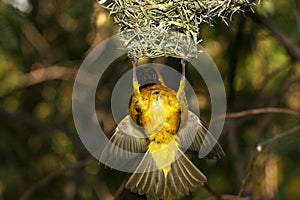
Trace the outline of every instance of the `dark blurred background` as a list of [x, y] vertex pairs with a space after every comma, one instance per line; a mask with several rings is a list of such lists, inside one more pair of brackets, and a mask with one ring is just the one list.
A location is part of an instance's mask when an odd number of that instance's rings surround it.
[[[77, 70], [88, 53], [103, 40], [118, 32], [118, 26], [113, 24], [113, 20], [103, 8], [94, 1], [68, 0], [63, 1], [53, 0], [44, 1], [32, 0], [3, 0], [0, 4], [0, 199], [102, 199], [107, 200], [112, 199], [115, 194], [126, 199], [144, 199], [138, 196], [125, 197], [129, 192], [122, 189], [123, 182], [128, 174], [106, 168], [90, 155], [84, 147], [77, 134], [72, 117], [71, 102], [72, 89]], [[250, 13], [234, 14], [227, 27], [221, 20], [216, 19], [213, 27], [205, 25], [201, 28], [202, 44], [218, 66], [223, 78], [227, 94], [228, 113], [225, 126], [219, 141], [224, 148], [227, 156], [217, 161], [201, 160], [191, 154], [192, 159], [208, 178], [208, 185], [182, 199], [238, 199], [288, 199], [300, 199], [300, 193], [300, 66], [300, 0], [288, 0], [286, 1], [262, 1], [260, 5], [254, 8], [256, 14]], [[102, 87], [97, 91], [96, 106], [99, 121], [105, 131], [110, 132], [115, 125], [110, 108], [110, 98], [112, 89], [121, 75], [132, 68], [127, 56], [123, 56], [111, 65], [99, 83]], [[187, 78], [195, 89], [204, 122], [210, 118], [210, 99], [204, 82], [192, 67], [187, 68]], [[165, 63], [180, 71], [179, 60], [167, 58], [142, 61]], [[262, 151], [256, 151], [258, 144], [262, 144]]]

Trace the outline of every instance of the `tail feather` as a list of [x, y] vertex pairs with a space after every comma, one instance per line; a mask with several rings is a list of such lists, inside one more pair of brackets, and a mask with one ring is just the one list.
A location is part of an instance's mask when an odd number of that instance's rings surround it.
[[[158, 197], [162, 197], [164, 193], [164, 190], [165, 180], [163, 172], [160, 170], [155, 174], [157, 174], [157, 178], [156, 178], [153, 180], [156, 185], [154, 193], [151, 194], [151, 196], [155, 196], [157, 194]], [[156, 184], [155, 182], [156, 180]]]
[[144, 173], [133, 173], [127, 182], [125, 187], [129, 189], [133, 192], [138, 192], [138, 194], [142, 195], [146, 194], [148, 198], [161, 199], [174, 199], [180, 196], [188, 195], [190, 192], [194, 191], [202, 186], [207, 179], [199, 169], [179, 150], [177, 151], [180, 155], [177, 160], [170, 164], [170, 168], [166, 176], [162, 168], [151, 172], [151, 165], [155, 164], [153, 159], [143, 159], [137, 169], [140, 167], [144, 167]]
[[205, 176], [205, 175], [202, 174], [200, 170], [193, 165], [189, 159], [184, 155], [183, 154], [184, 159], [179, 159], [178, 162], [178, 167], [179, 169], [182, 173], [184, 177], [184, 178], [187, 182], [186, 186], [192, 191], [199, 187], [199, 183], [202, 186], [204, 182], [208, 181], [207, 180]]
[[[179, 160], [171, 166], [171, 172], [170, 176], [175, 174], [175, 176], [173, 176], [174, 179], [177, 184], [176, 184], [178, 188], [177, 191], [182, 193], [182, 195], [188, 195], [189, 193], [189, 188], [188, 186], [189, 184], [184, 172], [182, 170], [180, 165], [180, 161]], [[177, 177], [176, 175], [177, 173]]]
[[167, 180], [168, 184], [167, 185], [170, 191], [170, 195], [173, 197], [181, 196], [183, 195], [187, 195], [191, 192], [203, 186], [204, 182], [208, 181], [207, 180], [205, 176], [183, 153], [181, 157], [171, 164], [171, 169], [169, 173], [168, 174]]
[[132, 174], [126, 184], [126, 188], [128, 188], [133, 192], [137, 192], [140, 194], [144, 194], [149, 193], [150, 190], [153, 186], [153, 177], [157, 177], [156, 172], [157, 171], [153, 171], [155, 168], [155, 163], [149, 153], [147, 152], [137, 167], [134, 174]]
[[188, 181], [181, 177], [184, 177], [181, 171], [177, 169], [179, 168], [177, 167], [172, 167], [171, 172], [173, 174], [177, 174], [177, 176], [174, 176], [172, 177], [176, 186], [178, 187], [176, 188], [174, 187], [176, 191], [177, 191], [181, 194], [180, 195], [184, 196], [189, 194], [189, 189], [187, 186], [186, 188], [187, 182]]
[[149, 193], [150, 188], [151, 190], [152, 178], [153, 174], [149, 173], [146, 173], [143, 177], [140, 182], [141, 183], [141, 187], [144, 188], [144, 193]]

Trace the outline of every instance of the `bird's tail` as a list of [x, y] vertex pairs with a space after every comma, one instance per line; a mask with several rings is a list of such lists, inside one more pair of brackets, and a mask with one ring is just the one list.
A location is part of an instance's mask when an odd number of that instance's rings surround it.
[[174, 199], [180, 196], [184, 196], [197, 189], [202, 186], [207, 180], [205, 176], [184, 154], [180, 149], [178, 149], [176, 158], [178, 158], [167, 167], [167, 173], [165, 167], [154, 170], [156, 164], [155, 159], [148, 158], [151, 153], [147, 152], [144, 158], [139, 165], [135, 173], [132, 174], [127, 182], [125, 187], [133, 192], [137, 192], [138, 194], [142, 195], [146, 194], [148, 198], [161, 199]]

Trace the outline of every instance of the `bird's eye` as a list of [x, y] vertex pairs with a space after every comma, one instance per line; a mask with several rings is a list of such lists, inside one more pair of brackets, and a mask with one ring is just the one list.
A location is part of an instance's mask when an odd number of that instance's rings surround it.
[[141, 112], [141, 109], [139, 107], [135, 107], [136, 112], [139, 113]]

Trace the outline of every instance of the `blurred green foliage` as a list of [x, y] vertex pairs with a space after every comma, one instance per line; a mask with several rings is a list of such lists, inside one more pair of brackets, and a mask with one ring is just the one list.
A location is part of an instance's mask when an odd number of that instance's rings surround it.
[[[96, 45], [118, 31], [118, 27], [114, 25], [107, 12], [92, 0], [86, 1], [73, 0], [59, 1], [52, 0], [46, 1], [31, 0], [29, 9], [22, 12], [13, 6], [13, 1], [0, 2], [0, 161], [0, 199], [69, 199], [109, 199], [116, 191], [128, 174], [103, 167], [86, 151], [77, 134], [72, 117], [71, 106], [72, 85], [78, 68], [89, 51]], [[204, 40], [202, 44], [215, 61], [222, 74], [228, 97], [228, 111], [232, 113], [257, 108], [276, 107], [300, 113], [300, 68], [299, 59], [293, 59], [280, 40], [269, 31], [266, 27], [254, 22], [249, 15], [235, 14], [228, 27], [218, 20], [213, 27], [205, 25], [201, 28], [201, 36]], [[281, 113], [266, 113], [257, 115], [248, 114], [242, 117], [228, 119], [220, 139], [227, 156], [217, 161], [199, 160], [195, 155], [191, 155], [192, 159], [207, 176], [209, 186], [219, 194], [228, 199], [239, 192], [243, 179], [251, 168], [250, 164], [257, 144], [275, 136], [300, 124], [299, 116]], [[299, 147], [300, 135], [297, 133], [271, 143], [258, 155], [250, 178], [247, 182], [243, 195], [255, 199], [300, 199], [300, 174]], [[255, 10], [262, 15], [300, 49], [299, 26], [295, 13], [300, 13], [296, 8], [295, 1], [264, 1]], [[128, 58], [124, 56], [115, 61], [105, 73], [99, 84], [101, 86], [96, 95], [96, 106], [100, 123], [105, 131], [110, 132], [115, 125], [110, 109], [110, 100], [111, 92], [119, 77], [131, 68]], [[198, 96], [200, 108], [204, 119], [209, 119], [210, 103], [209, 96], [205, 84], [192, 68], [188, 66], [187, 76]], [[214, 199], [213, 195], [206, 189], [200, 189], [184, 199]], [[179, 70], [179, 60], [159, 58], [152, 60], [145, 60], [145, 62], [159, 62], [168, 64]], [[143, 198], [132, 195], [132, 199]]]

